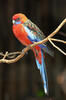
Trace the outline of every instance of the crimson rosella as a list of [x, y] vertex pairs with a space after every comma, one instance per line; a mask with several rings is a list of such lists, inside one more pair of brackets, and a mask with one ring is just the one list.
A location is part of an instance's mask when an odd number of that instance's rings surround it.
[[[17, 14], [16, 14], [12, 17], [13, 27], [13, 32], [16, 37], [23, 45], [27, 46], [34, 43], [34, 42], [38, 42], [45, 38], [45, 37], [42, 31], [33, 23], [23, 14], [19, 13]], [[34, 53], [36, 61], [37, 67], [40, 71], [40, 73], [42, 77], [44, 89], [45, 93], [48, 94], [48, 82], [46, 70], [46, 66], [44, 60], [44, 52], [48, 53], [48, 54], [52, 55], [52, 52], [48, 49], [47, 44], [41, 44], [37, 46], [36, 46], [33, 48], [32, 49]]]

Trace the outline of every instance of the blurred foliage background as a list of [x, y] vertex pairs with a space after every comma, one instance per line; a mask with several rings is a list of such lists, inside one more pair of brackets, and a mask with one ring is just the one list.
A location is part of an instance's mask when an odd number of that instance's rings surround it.
[[[52, 100], [66, 100], [66, 57], [58, 51], [55, 48], [54, 50], [55, 54], [54, 58], [53, 58], [46, 54], [45, 60], [47, 68], [48, 79], [49, 87], [49, 96], [46, 96], [43, 91], [43, 88], [41, 78], [39, 71], [36, 66], [35, 60], [32, 51], [29, 51], [22, 59], [15, 63], [11, 64], [0, 64], [0, 100], [49, 100], [50, 97], [51, 99]], [[11, 52], [16, 51], [21, 51], [24, 47], [24, 46], [20, 44], [20, 43], [14, 36], [12, 30], [12, 22], [11, 17], [12, 19], [13, 14], [21, 12], [22, 13], [23, 13], [36, 24], [37, 24], [44, 33], [47, 36], [56, 29], [56, 28], [66, 16], [66, 0], [0, 0], [0, 52], [4, 52], [5, 53], [7, 51]], [[58, 34], [54, 37], [59, 38], [65, 40], [66, 40], [66, 37]], [[62, 44], [58, 43], [56, 44], [65, 51], [66, 47]], [[64, 25], [61, 30], [62, 32], [66, 34], [66, 25]]]

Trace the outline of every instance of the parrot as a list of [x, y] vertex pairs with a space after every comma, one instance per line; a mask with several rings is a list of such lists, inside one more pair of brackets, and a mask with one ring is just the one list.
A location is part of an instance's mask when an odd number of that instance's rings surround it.
[[[35, 24], [23, 14], [21, 13], [16, 13], [18, 14], [14, 14], [12, 17], [12, 23], [13, 23], [12, 27], [13, 33], [15, 36], [20, 42], [22, 44], [25, 46], [28, 46], [36, 42], [38, 42], [44, 39], [45, 37], [44, 33], [40, 30], [38, 26]], [[43, 86], [45, 94], [48, 94], [48, 81], [46, 69], [46, 65], [44, 60], [45, 56], [45, 52], [52, 56], [53, 55], [51, 50], [48, 48], [47, 43], [43, 43], [45, 44], [36, 45], [36, 46], [32, 48], [32, 50], [34, 53], [37, 66], [38, 70], [39, 69], [43, 83]]]

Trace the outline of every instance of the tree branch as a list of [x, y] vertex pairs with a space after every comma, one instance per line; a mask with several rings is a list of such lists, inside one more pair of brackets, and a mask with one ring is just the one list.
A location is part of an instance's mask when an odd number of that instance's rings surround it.
[[53, 40], [59, 42], [65, 43], [66, 45], [66, 41], [59, 40], [55, 39], [48, 38], [49, 41], [52, 45], [54, 47], [59, 51], [66, 56], [66, 53], [57, 46], [50, 40]]
[[50, 38], [51, 41], [60, 42], [66, 44], [66, 41], [58, 39], [52, 38]]
[[24, 56], [28, 50], [32, 49], [34, 46], [45, 43], [48, 41], [56, 48], [62, 53], [65, 55], [66, 55], [66, 53], [61, 50], [60, 49], [60, 48], [55, 45], [52, 41], [62, 42], [62, 43], [66, 44], [66, 41], [54, 39], [52, 38], [55, 34], [59, 33], [58, 32], [66, 22], [66, 19], [64, 19], [61, 24], [57, 27], [55, 31], [53, 32], [47, 37], [43, 40], [39, 42], [35, 42], [35, 43], [28, 46], [21, 51], [23, 52], [14, 52], [10, 53], [6, 52], [5, 54], [1, 53], [0, 52], [0, 56], [4, 57], [1, 59], [0, 58], [0, 63], [9, 63], [7, 64], [12, 63], [16, 62]]

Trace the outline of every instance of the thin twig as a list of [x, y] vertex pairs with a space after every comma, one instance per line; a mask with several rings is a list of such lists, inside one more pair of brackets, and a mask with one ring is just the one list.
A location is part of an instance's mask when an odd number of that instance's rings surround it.
[[20, 53], [22, 54], [19, 54], [16, 58], [8, 60], [9, 59], [0, 59], [0, 63], [9, 63], [7, 64], [11, 63], [15, 63], [16, 62], [23, 57], [26, 53], [26, 51], [27, 51], [31, 48], [27, 47], [23, 50], [24, 51]]
[[63, 43], [66, 44], [66, 41], [58, 39], [53, 38], [49, 38], [50, 40]]
[[59, 51], [66, 56], [66, 53], [53, 43], [49, 37], [48, 39], [49, 41], [52, 45], [54, 47]]
[[3, 51], [2, 53], [1, 51], [0, 56], [4, 56]]
[[4, 60], [7, 56], [8, 52], [6, 52], [3, 58]]
[[22, 53], [23, 52], [14, 52], [10, 53], [6, 56], [9, 58], [14, 58], [18, 55]]

